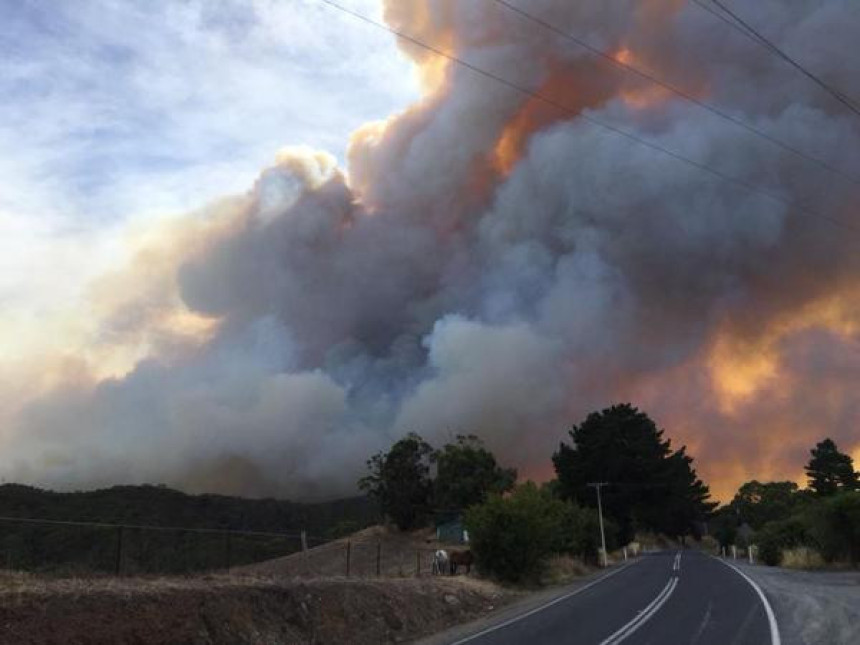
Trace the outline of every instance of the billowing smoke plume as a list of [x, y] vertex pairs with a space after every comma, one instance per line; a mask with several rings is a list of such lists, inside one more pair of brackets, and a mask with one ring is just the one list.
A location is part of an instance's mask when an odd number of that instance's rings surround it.
[[[642, 406], [697, 457], [700, 471], [723, 494], [746, 477], [796, 477], [808, 446], [826, 434], [850, 449], [858, 448], [860, 365], [860, 236], [824, 218], [855, 223], [858, 187], [654, 85], [598, 61], [577, 46], [488, 0], [388, 1], [389, 24], [571, 109], [564, 111], [402, 42], [428, 84], [424, 100], [405, 112], [355, 133], [345, 170], [326, 154], [288, 148], [246, 196], [226, 200], [148, 240], [127, 270], [92, 287], [100, 323], [88, 342], [89, 357], [120, 352], [129, 367], [99, 374], [90, 363], [53, 365], [51, 378], [4, 417], [5, 477], [65, 486], [154, 481], [200, 490], [302, 497], [350, 492], [367, 456], [410, 430], [438, 443], [456, 432], [478, 433], [506, 461], [534, 477], [549, 475], [549, 456], [569, 426], [590, 410], [624, 399]], [[786, 143], [860, 178], [860, 120], [816, 86], [701, 8], [678, 0], [534, 1], [521, 6], [562, 29], [649, 71]], [[751, 21], [847, 95], [860, 96], [860, 59], [852, 55], [860, 28], [849, 2], [761, 2], [743, 5]], [[594, 124], [594, 118], [776, 195], [756, 194]]]

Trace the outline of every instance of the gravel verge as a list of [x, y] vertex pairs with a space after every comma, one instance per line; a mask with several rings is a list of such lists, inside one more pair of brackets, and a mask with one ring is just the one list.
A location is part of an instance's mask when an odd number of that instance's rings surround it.
[[783, 645], [857, 645], [860, 641], [860, 571], [800, 571], [775, 567], [755, 566], [733, 562], [762, 587], [772, 604], [779, 626]]

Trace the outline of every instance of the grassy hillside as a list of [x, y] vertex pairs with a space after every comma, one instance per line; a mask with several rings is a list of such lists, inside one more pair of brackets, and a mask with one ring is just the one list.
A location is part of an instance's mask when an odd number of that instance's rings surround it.
[[217, 495], [190, 495], [160, 486], [119, 486], [103, 490], [63, 493], [12, 484], [0, 486], [0, 517], [43, 518], [52, 520], [290, 534], [284, 537], [165, 530], [127, 529], [31, 524], [0, 520], [0, 566], [17, 569], [61, 571], [77, 574], [94, 571], [112, 572], [119, 566], [125, 573], [172, 573], [222, 568], [288, 554], [300, 549], [300, 542], [295, 536], [304, 529], [315, 543], [377, 521], [376, 509], [364, 496], [321, 503], [300, 503], [271, 499], [247, 499]]

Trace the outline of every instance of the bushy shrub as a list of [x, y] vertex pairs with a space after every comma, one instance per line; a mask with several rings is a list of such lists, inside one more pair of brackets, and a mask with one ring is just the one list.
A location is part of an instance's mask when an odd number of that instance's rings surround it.
[[860, 559], [860, 492], [844, 492], [825, 499], [805, 511], [804, 516], [810, 538], [809, 543], [816, 547], [827, 562], [841, 560], [856, 564]]
[[[579, 507], [569, 502], [561, 519], [561, 532], [559, 536], [558, 552], [579, 558], [586, 562], [597, 563], [601, 544], [599, 518], [598, 512], [589, 508]], [[618, 525], [608, 518], [604, 518], [604, 528], [607, 550], [612, 551], [618, 548]]]
[[770, 566], [778, 566], [781, 562], [783, 550], [798, 547], [809, 543], [808, 525], [800, 516], [793, 516], [784, 520], [769, 522], [760, 530], [756, 532], [755, 539], [761, 561]]
[[774, 535], [768, 533], [759, 537], [757, 548], [760, 561], [769, 566], [777, 566], [781, 563], [782, 555], [782, 547]]
[[[599, 530], [591, 512], [580, 509], [567, 502], [554, 498], [549, 491], [539, 489], [530, 482], [518, 487], [507, 497], [492, 494], [484, 504], [471, 507], [465, 514], [465, 524], [470, 536], [470, 544], [480, 568], [483, 572], [509, 582], [518, 582], [539, 577], [548, 558], [553, 554], [566, 553], [578, 555], [597, 551], [595, 545], [599, 537]], [[593, 537], [586, 536], [589, 531]]]

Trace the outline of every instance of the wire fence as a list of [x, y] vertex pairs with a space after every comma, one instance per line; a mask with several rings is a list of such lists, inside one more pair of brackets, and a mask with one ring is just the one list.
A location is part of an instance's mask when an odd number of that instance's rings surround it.
[[438, 547], [420, 547], [411, 542], [400, 543], [396, 540], [366, 539], [341, 540], [306, 550], [302, 555], [264, 565], [266, 571], [296, 577], [313, 576], [336, 577], [411, 577], [431, 575], [433, 558]]
[[420, 545], [407, 538], [380, 538], [375, 536], [341, 539], [307, 535], [304, 531], [278, 532], [140, 525], [0, 516], [0, 568], [65, 576], [99, 576], [184, 575], [203, 572], [230, 571], [303, 577], [407, 577], [431, 575], [434, 552], [441, 547], [455, 550], [464, 546]]
[[206, 528], [172, 527], [10, 517], [0, 517], [0, 566], [13, 570], [74, 575], [101, 574], [118, 575], [181, 574], [226, 569], [289, 555], [311, 546], [324, 543], [326, 539], [303, 537], [301, 532], [269, 532]]

